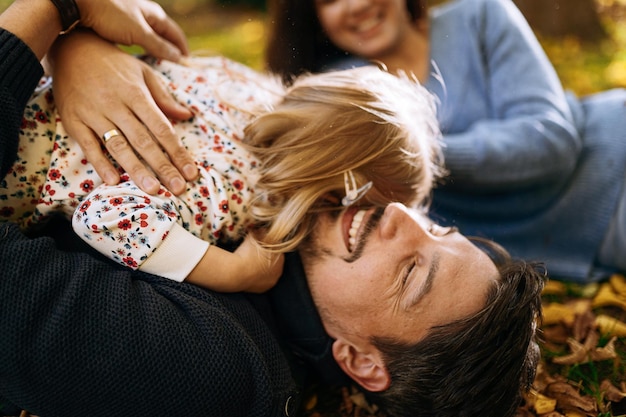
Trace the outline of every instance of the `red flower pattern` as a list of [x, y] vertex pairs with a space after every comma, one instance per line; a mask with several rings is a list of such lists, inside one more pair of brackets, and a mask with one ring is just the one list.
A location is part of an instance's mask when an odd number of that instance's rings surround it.
[[[251, 222], [246, 206], [252, 197], [252, 184], [248, 184], [248, 175], [259, 165], [247, 152], [239, 148], [241, 130], [251, 119], [251, 114], [228, 105], [229, 93], [240, 103], [258, 104], [265, 92], [259, 90], [259, 81], [246, 81], [258, 76], [240, 65], [221, 58], [205, 58], [207, 68], [184, 68], [165, 62], [150, 62], [154, 67], [170, 80], [168, 89], [195, 114], [193, 119], [174, 123], [175, 128], [189, 150], [198, 154], [197, 165], [203, 168], [202, 178], [189, 184], [188, 191], [177, 197], [164, 187], [160, 189], [157, 196], [144, 195], [118, 166], [121, 181], [119, 186], [102, 186], [102, 181], [75, 142], [62, 131], [54, 131], [60, 119], [53, 109], [52, 95], [48, 82], [43, 94], [33, 96], [28, 104], [20, 125], [24, 141], [20, 143], [20, 153], [28, 147], [41, 146], [40, 160], [33, 161], [21, 159], [22, 152], [11, 170], [16, 180], [10, 187], [35, 188], [39, 194], [23, 197], [33, 205], [38, 204], [43, 216], [47, 215], [47, 210], [55, 210], [63, 206], [74, 208], [84, 226], [79, 234], [91, 234], [90, 243], [110, 248], [108, 253], [121, 264], [136, 268], [159, 246], [159, 242], [167, 238], [174, 222], [188, 226], [191, 232], [214, 243], [225, 236], [237, 240], [245, 231], [245, 225]], [[7, 218], [18, 216], [16, 206], [25, 204], [11, 198], [5, 201], [0, 198], [0, 216]], [[215, 85], [223, 85], [224, 81], [230, 83], [225, 99], [215, 94]]]
[[122, 230], [129, 230], [132, 226], [132, 225], [131, 221], [127, 219], [124, 219], [119, 222], [118, 223], [118, 227]]

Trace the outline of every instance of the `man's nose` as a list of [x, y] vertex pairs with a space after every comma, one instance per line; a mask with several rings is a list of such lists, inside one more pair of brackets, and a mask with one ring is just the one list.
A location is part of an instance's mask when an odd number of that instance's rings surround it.
[[420, 222], [418, 213], [412, 213], [404, 206], [397, 203], [392, 203], [386, 207], [380, 224], [381, 238], [390, 240], [403, 238], [412, 239], [420, 239], [429, 235]]

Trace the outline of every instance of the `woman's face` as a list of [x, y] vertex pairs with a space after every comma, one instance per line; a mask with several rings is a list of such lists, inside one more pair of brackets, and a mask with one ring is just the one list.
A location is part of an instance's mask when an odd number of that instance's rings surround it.
[[340, 49], [370, 60], [375, 59], [381, 60], [394, 52], [404, 40], [408, 33], [416, 29], [406, 5], [406, 0], [314, 0], [317, 14], [321, 27], [332, 42]]

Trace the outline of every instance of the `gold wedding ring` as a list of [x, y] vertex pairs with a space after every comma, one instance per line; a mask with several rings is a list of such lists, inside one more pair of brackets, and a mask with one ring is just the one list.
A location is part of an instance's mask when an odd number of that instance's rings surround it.
[[114, 137], [118, 136], [122, 136], [122, 134], [116, 129], [111, 129], [103, 134], [102, 137], [103, 143], [105, 143], [105, 144], [111, 139]]

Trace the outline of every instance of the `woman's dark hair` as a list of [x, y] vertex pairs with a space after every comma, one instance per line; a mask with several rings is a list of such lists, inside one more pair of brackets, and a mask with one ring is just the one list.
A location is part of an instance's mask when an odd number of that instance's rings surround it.
[[[339, 49], [325, 35], [318, 20], [315, 5], [315, 0], [268, 0], [270, 34], [269, 41], [266, 47], [266, 59], [267, 69], [281, 76], [288, 84], [293, 77], [306, 72], [318, 72], [327, 64], [348, 56], [346, 52]], [[425, 0], [406, 0], [407, 9], [414, 20], [422, 19], [426, 12]]]

